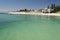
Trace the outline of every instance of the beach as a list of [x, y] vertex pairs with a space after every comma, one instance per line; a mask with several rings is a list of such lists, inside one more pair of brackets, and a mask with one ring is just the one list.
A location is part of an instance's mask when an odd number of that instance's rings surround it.
[[48, 16], [60, 16], [60, 13], [41, 13], [37, 12], [39, 13], [35, 12], [8, 12], [8, 14], [22, 14], [33, 15], [37, 15]]

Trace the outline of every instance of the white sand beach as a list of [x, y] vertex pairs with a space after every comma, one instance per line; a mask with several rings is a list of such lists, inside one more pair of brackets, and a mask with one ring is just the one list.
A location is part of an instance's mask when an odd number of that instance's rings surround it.
[[60, 13], [42, 13], [30, 12], [8, 12], [8, 14], [23, 14], [34, 15], [38, 15], [49, 16], [60, 16]]

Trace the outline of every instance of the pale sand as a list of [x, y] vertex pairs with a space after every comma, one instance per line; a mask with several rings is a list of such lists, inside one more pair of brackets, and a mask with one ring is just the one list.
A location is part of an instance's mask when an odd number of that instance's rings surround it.
[[39, 15], [50, 16], [60, 16], [60, 13], [41, 13], [29, 12], [8, 12], [8, 14], [24, 14], [35, 15]]

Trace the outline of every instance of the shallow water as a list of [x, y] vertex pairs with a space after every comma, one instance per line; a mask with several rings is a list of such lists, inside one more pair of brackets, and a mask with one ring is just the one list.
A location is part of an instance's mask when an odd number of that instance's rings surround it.
[[60, 17], [50, 16], [44, 16], [30, 15], [14, 15], [4, 14], [0, 14], [0, 40], [60, 40]]

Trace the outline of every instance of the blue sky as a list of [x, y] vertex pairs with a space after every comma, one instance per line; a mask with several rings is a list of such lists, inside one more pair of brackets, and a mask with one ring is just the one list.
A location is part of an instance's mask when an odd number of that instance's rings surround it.
[[0, 11], [2, 11], [6, 10], [4, 11], [11, 10], [23, 9], [27, 8], [28, 9], [39, 9], [44, 8], [51, 4], [52, 3], [54, 3], [60, 5], [60, 0], [0, 0]]

